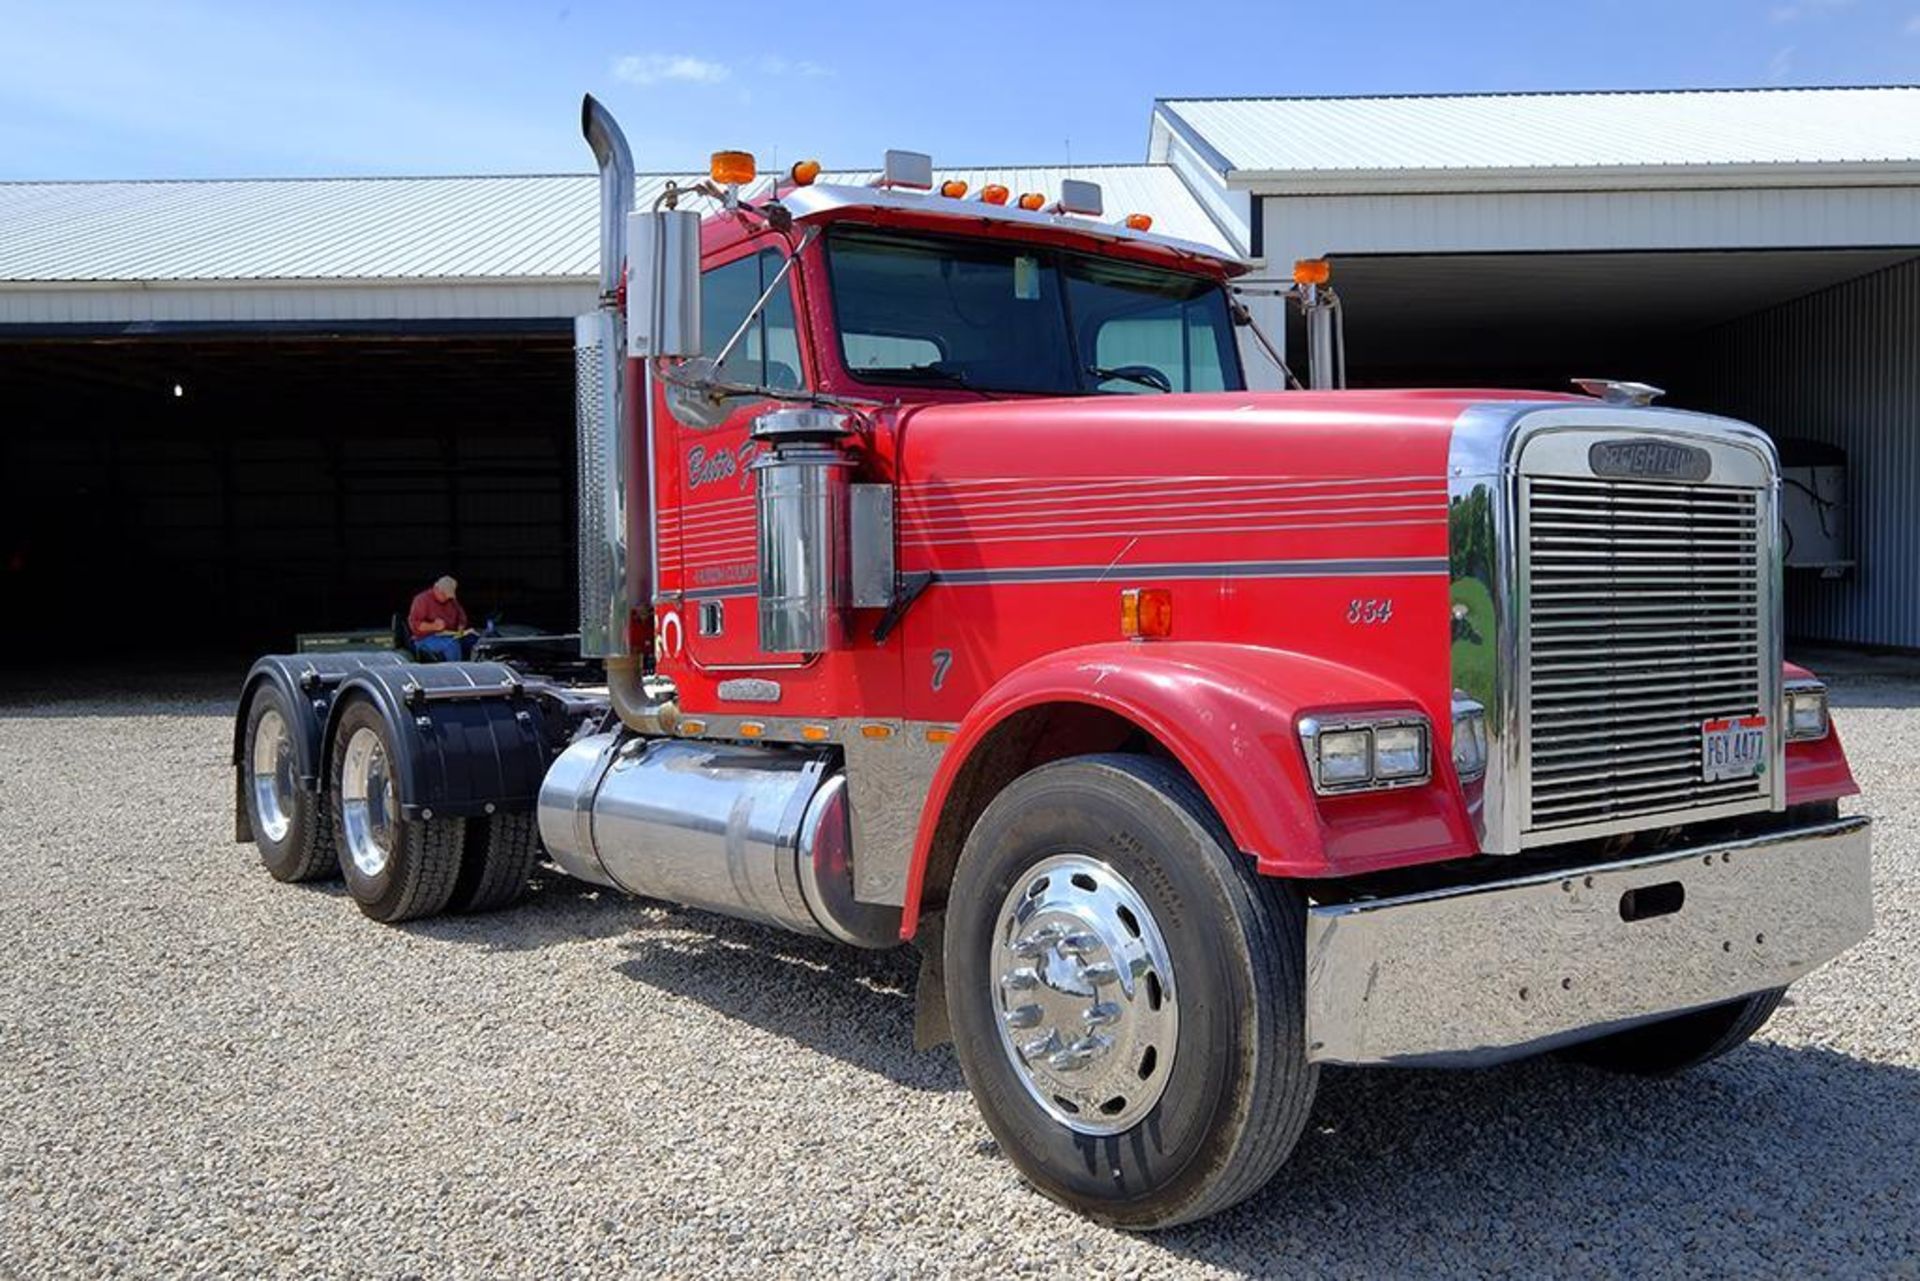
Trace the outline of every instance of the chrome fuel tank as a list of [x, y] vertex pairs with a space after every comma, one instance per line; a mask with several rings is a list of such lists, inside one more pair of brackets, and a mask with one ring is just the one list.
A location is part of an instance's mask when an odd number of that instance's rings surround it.
[[555, 861], [573, 876], [630, 892], [863, 946], [884, 947], [898, 943], [899, 908], [857, 902], [852, 895], [850, 828], [844, 782], [828, 755], [797, 749], [602, 735], [581, 739], [561, 754], [542, 783], [538, 816], [542, 839]]

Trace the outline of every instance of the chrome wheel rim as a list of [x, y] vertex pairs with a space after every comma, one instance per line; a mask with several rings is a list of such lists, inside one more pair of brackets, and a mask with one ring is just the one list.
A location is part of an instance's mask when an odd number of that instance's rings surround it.
[[295, 766], [291, 737], [283, 717], [276, 709], [267, 708], [256, 725], [251, 747], [252, 790], [255, 821], [259, 834], [275, 845], [285, 840], [291, 830], [295, 795]]
[[1178, 1030], [1176, 988], [1169, 954], [1154, 916], [1133, 886], [1110, 866], [1088, 855], [1068, 854], [1046, 858], [1022, 875], [1005, 899], [996, 922], [991, 963], [991, 981], [1002, 1046], [1015, 1073], [1037, 1104], [1055, 1120], [1080, 1134], [1115, 1134], [1133, 1127], [1156, 1106], [1170, 1077]]
[[376, 730], [363, 726], [356, 729], [347, 742], [342, 767], [342, 827], [349, 856], [357, 870], [367, 877], [379, 876], [386, 868], [391, 854], [396, 806], [393, 783], [386, 750]]

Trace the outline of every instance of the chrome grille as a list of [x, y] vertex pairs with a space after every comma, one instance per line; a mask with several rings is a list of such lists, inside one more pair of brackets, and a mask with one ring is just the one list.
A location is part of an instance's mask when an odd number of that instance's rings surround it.
[[1530, 475], [1522, 478], [1530, 830], [1556, 832], [1678, 812], [1749, 807], [1770, 797], [1769, 778], [1704, 782], [1701, 731], [1705, 719], [1771, 714], [1767, 665], [1773, 661], [1767, 609], [1766, 509], [1761, 490]]

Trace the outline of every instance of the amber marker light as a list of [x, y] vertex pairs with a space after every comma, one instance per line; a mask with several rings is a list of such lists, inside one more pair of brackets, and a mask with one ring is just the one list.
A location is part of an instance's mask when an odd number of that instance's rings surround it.
[[1032, 211], [1039, 211], [1045, 206], [1045, 197], [1042, 193], [1028, 192], [1021, 195], [1018, 200], [1018, 206], [1022, 209]]
[[707, 722], [700, 719], [683, 719], [679, 725], [680, 732], [685, 735], [696, 736], [704, 734], [707, 728]]
[[968, 188], [968, 184], [962, 180], [949, 180], [943, 181], [939, 189], [942, 196], [959, 199], [966, 195]]
[[797, 186], [807, 186], [813, 184], [821, 173], [821, 163], [816, 160], [809, 159], [796, 162], [791, 166], [789, 176], [792, 183]]
[[1296, 284], [1321, 286], [1330, 283], [1330, 263], [1325, 259], [1301, 259], [1294, 264], [1293, 278]]
[[1171, 636], [1171, 591], [1165, 588], [1128, 588], [1121, 592], [1121, 629], [1123, 636], [1134, 639], [1159, 639]]
[[955, 731], [949, 728], [933, 727], [925, 730], [925, 740], [931, 744], [944, 744], [953, 741], [955, 737]]
[[871, 740], [884, 740], [890, 738], [894, 732], [889, 725], [874, 723], [861, 726], [862, 737]]
[[742, 737], [757, 738], [763, 735], [765, 731], [765, 724], [755, 721], [742, 721], [739, 726], [739, 732]]
[[1143, 213], [1131, 213], [1124, 218], [1124, 226], [1130, 230], [1145, 232], [1151, 229], [1153, 221], [1151, 216]]
[[981, 190], [978, 197], [982, 202], [994, 205], [1005, 205], [1010, 197], [1010, 190], [1002, 184], [987, 184]]
[[723, 185], [741, 185], [750, 183], [755, 179], [757, 171], [755, 159], [751, 153], [743, 151], [722, 150], [712, 153], [710, 159], [710, 177], [715, 183]]
[[801, 736], [805, 741], [814, 742], [825, 741], [831, 734], [828, 726], [819, 724], [808, 724], [801, 727]]

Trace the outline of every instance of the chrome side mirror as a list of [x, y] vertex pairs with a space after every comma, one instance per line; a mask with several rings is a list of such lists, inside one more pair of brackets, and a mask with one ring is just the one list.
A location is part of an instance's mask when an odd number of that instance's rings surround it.
[[629, 259], [627, 285], [627, 351], [635, 358], [666, 357], [687, 358], [699, 355], [701, 339], [700, 285], [700, 215], [692, 210], [655, 210], [631, 212], [628, 227]]

